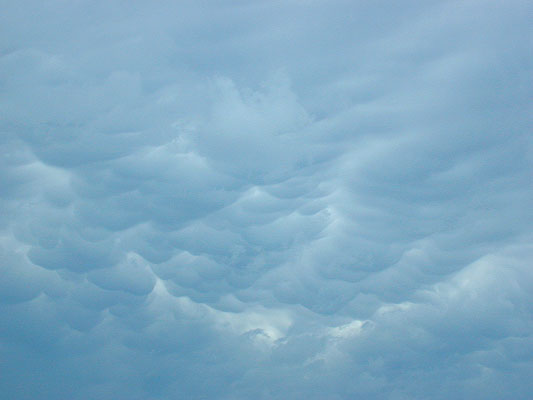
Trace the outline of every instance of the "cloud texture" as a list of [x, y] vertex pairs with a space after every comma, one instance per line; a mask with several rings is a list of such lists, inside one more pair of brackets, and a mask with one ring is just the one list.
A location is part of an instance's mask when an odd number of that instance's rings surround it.
[[532, 65], [530, 20], [532, 8], [529, 1], [254, 1], [53, 1], [3, 1], [0, 23], [0, 390], [8, 399], [221, 399], [225, 400], [256, 399], [527, 399], [533, 391], [533, 161], [531, 127]]

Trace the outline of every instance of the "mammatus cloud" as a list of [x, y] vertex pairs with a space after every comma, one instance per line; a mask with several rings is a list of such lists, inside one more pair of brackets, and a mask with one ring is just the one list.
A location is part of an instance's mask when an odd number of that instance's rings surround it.
[[0, 391], [10, 399], [406, 399], [527, 399], [532, 391], [533, 351], [533, 250], [531, 105], [530, 6], [526, 1], [476, 1], [401, 2], [287, 1], [149, 3], [33, 1], [4, 4], [0, 25]]

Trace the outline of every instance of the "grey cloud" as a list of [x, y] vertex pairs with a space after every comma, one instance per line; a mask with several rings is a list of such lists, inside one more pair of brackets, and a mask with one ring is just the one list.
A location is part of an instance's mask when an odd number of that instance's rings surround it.
[[528, 398], [531, 390], [532, 307], [531, 238], [533, 189], [530, 126], [531, 59], [528, 42], [530, 5], [525, 1], [366, 2], [297, 0], [282, 2], [161, 2], [154, 4], [111, 2], [19, 2], [5, 5], [0, 21], [0, 353], [0, 391], [12, 399], [266, 399], [475, 399]]

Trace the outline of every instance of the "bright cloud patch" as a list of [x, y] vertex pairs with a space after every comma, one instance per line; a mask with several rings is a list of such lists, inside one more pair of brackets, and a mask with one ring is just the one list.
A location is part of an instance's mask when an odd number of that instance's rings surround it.
[[31, 1], [6, 3], [0, 16], [0, 393], [10, 399], [375, 399], [528, 399], [533, 391], [533, 212], [531, 106], [530, 4], [525, 1], [294, 1], [280, 2], [158, 2], [154, 3]]

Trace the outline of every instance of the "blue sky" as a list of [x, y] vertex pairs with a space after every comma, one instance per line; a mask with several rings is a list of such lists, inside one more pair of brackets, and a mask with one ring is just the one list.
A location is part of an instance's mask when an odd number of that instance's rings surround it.
[[0, 28], [0, 391], [6, 399], [138, 400], [209, 399], [233, 400], [472, 399], [528, 399], [533, 391], [533, 142], [531, 132], [532, 54], [530, 1], [391, 1], [290, 0], [286, 1], [1, 1]]

